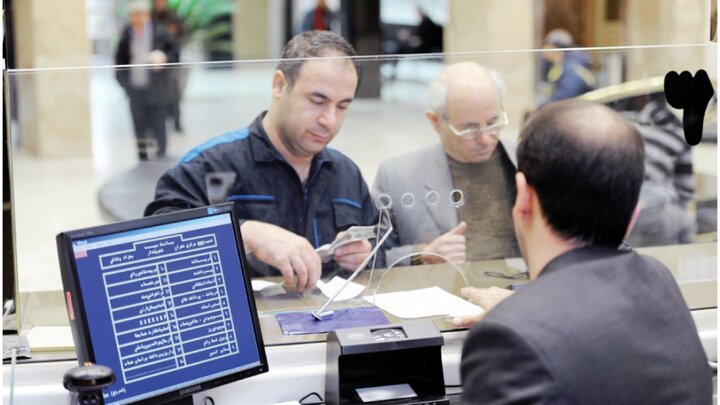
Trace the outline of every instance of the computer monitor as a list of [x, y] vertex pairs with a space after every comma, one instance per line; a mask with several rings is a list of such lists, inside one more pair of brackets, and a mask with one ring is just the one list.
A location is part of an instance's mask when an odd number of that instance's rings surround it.
[[79, 362], [90, 362], [110, 367], [116, 373], [116, 382], [102, 391], [105, 404], [144, 403], [156, 404], [178, 399], [196, 392], [268, 371], [267, 363], [236, 214], [231, 203], [62, 233], [56, 237], [67, 307]]

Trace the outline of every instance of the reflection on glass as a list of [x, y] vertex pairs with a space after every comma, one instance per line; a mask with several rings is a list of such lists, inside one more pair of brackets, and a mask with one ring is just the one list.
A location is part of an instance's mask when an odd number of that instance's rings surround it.
[[[664, 77], [656, 77], [627, 82], [585, 94], [582, 98], [599, 101], [618, 111], [638, 129], [645, 142], [645, 178], [640, 195], [640, 215], [628, 239], [633, 246], [653, 246], [689, 243], [693, 241], [700, 227], [707, 229], [708, 227], [701, 215], [693, 216], [691, 206], [706, 204], [703, 196], [696, 195], [697, 174], [693, 164], [693, 149], [686, 141], [681, 117], [677, 116], [667, 102], [663, 90]], [[715, 125], [715, 101], [708, 106], [706, 127]], [[707, 133], [706, 142], [716, 138], [716, 134]]]
[[[437, 238], [465, 239], [465, 256], [444, 255], [460, 266], [471, 287], [508, 286], [525, 280], [505, 279], [519, 273], [513, 258], [519, 256], [509, 214], [514, 199], [512, 147], [526, 115], [537, 102], [533, 81], [539, 52], [445, 55], [446, 62], [438, 58], [395, 58], [391, 62], [407, 74], [386, 78], [385, 60], [362, 60], [363, 70], [377, 70], [385, 80], [378, 83], [380, 98], [356, 98], [349, 107], [344, 123], [330, 146], [355, 162], [370, 190], [391, 212], [399, 237], [386, 253], [387, 261], [414, 252], [431, 251]], [[140, 217], [154, 196], [157, 179], [189, 152], [209, 139], [247, 126], [272, 103], [272, 82], [276, 64], [267, 62], [178, 65], [170, 68], [190, 73], [183, 100], [183, 135], [168, 134], [165, 158], [157, 159], [153, 153], [140, 162], [128, 99], [116, 80], [117, 69], [105, 68], [67, 70], [9, 71], [8, 79], [11, 97], [11, 158], [16, 254], [23, 325], [67, 325], [53, 236], [62, 231]], [[594, 60], [627, 60], [626, 79], [609, 83], [608, 78], [619, 77], [612, 64], [594, 66], [596, 76], [603, 79], [599, 89], [586, 95], [621, 111], [636, 124], [648, 141], [648, 151], [673, 151], [672, 160], [649, 153], [646, 167], [648, 186], [643, 191], [639, 229], [629, 239], [639, 246], [661, 244], [667, 247], [642, 249], [667, 264], [680, 280], [705, 279], [716, 261], [716, 138], [714, 121], [706, 123], [703, 143], [688, 149], [680, 141], [679, 112], [668, 108], [660, 98], [662, 86], [651, 80], [671, 70], [716, 72], [715, 57], [703, 57], [670, 64], [673, 47], [589, 52]], [[409, 258], [385, 276], [378, 293], [438, 286], [458, 296], [464, 278], [441, 260], [416, 255], [420, 260]], [[318, 309], [327, 298], [316, 292], [256, 295], [267, 343], [319, 340], [324, 336], [282, 336], [274, 318], [275, 312]], [[480, 89], [473, 94], [432, 98], [432, 80], [458, 62], [492, 69], [505, 86], [485, 113], [488, 91], [496, 82], [465, 81], [465, 87]], [[442, 112], [457, 131], [492, 126], [504, 110], [508, 119], [494, 145], [491, 137], [458, 138], [436, 113]], [[691, 308], [715, 306], [714, 292], [704, 296], [685, 285], [681, 287]], [[378, 265], [374, 273], [362, 272], [354, 282], [369, 286], [362, 295], [370, 295], [385, 271]], [[225, 178], [220, 172], [216, 178], [198, 185], [223, 187], [241, 180]], [[336, 308], [367, 305], [360, 297], [336, 303]], [[672, 226], [683, 228], [682, 237], [647, 239], [669, 234]], [[493, 169], [476, 172], [471, 169], [495, 159], [500, 163]], [[336, 201], [332, 210], [355, 209], [350, 202]], [[454, 328], [443, 316], [435, 321], [443, 329]], [[240, 205], [268, 203], [237, 198]], [[271, 282], [280, 282], [279, 273], [267, 273]], [[714, 56], [714, 45], [701, 50]], [[707, 112], [706, 119], [714, 120], [714, 112]], [[638, 61], [644, 61], [646, 69], [638, 68]]]

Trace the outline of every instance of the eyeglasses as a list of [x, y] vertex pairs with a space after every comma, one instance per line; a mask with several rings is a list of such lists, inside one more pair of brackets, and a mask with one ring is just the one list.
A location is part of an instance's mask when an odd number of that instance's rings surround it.
[[503, 112], [499, 122], [483, 127], [473, 127], [462, 130], [458, 130], [449, 123], [446, 118], [442, 117], [443, 121], [447, 123], [449, 129], [457, 136], [468, 138], [474, 138], [486, 134], [491, 134], [495, 131], [497, 137], [499, 131], [503, 128], [508, 125], [508, 119], [507, 114]]
[[529, 274], [526, 272], [518, 272], [513, 274], [509, 274], [509, 275], [498, 272], [490, 271], [484, 271], [484, 275], [488, 276], [489, 277], [494, 277], [513, 280], [517, 280], [529, 278]]

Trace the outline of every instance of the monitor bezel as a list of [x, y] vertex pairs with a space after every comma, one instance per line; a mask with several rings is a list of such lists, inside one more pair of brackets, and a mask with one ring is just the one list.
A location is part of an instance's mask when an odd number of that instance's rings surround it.
[[154, 404], [177, 400], [207, 390], [269, 371], [255, 300], [252, 291], [250, 274], [241, 233], [238, 212], [234, 203], [225, 203], [199, 208], [172, 212], [149, 217], [69, 231], [58, 234], [56, 239], [64, 292], [72, 333], [80, 366], [88, 362], [95, 363], [95, 356], [86, 316], [83, 310], [84, 304], [71, 245], [74, 240], [95, 237], [137, 229], [179, 222], [187, 220], [230, 213], [245, 285], [247, 303], [251, 313], [251, 317], [254, 330], [255, 340], [258, 344], [259, 365], [223, 376], [174, 388], [168, 392], [145, 398], [133, 403], [140, 404]]

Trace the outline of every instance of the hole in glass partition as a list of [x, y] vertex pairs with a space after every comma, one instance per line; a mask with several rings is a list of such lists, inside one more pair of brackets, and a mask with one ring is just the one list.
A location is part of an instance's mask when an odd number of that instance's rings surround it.
[[438, 193], [436, 191], [432, 190], [433, 191], [428, 192], [425, 197], [427, 204], [431, 206], [436, 206], [440, 198]]
[[379, 211], [388, 210], [392, 207], [393, 203], [392, 198], [390, 195], [386, 194], [382, 194], [377, 197], [375, 202], [376, 206], [376, 207]]
[[401, 202], [403, 206], [403, 207], [410, 208], [414, 206], [415, 202], [415, 197], [413, 193], [408, 192], [404, 194], [403, 194], [401, 198]]
[[451, 206], [458, 208], [464, 205], [465, 203], [465, 197], [464, 192], [458, 189], [455, 189], [450, 192], [449, 200], [450, 199]]

